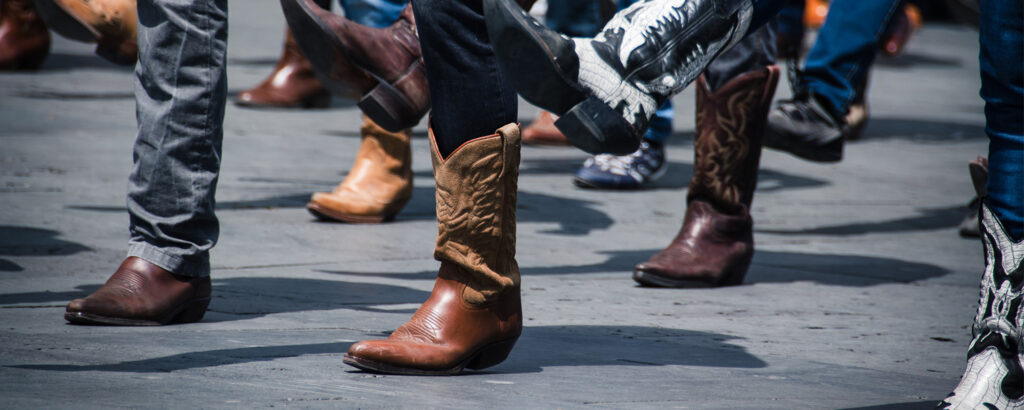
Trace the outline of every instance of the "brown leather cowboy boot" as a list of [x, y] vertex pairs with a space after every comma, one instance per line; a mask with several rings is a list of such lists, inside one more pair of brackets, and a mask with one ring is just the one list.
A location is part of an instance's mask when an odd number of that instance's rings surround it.
[[39, 68], [48, 55], [51, 42], [49, 31], [30, 0], [2, 0], [0, 4], [0, 70], [34, 70]]
[[540, 145], [567, 146], [571, 144], [566, 137], [555, 125], [555, 119], [553, 114], [545, 110], [541, 110], [537, 118], [530, 124], [522, 130], [522, 142], [526, 145]]
[[136, 257], [128, 257], [102, 287], [85, 298], [72, 300], [66, 307], [65, 319], [71, 323], [84, 324], [138, 326], [148, 326], [195, 322], [201, 320], [210, 301], [211, 287], [210, 277], [196, 278], [175, 275], [151, 263]]
[[36, 0], [39, 11], [49, 27], [62, 36], [75, 40], [88, 43], [97, 43], [96, 54], [112, 62], [123, 65], [134, 65], [138, 55], [137, 36], [137, 11], [136, 0]]
[[[415, 126], [430, 108], [426, 76], [411, 6], [407, 6], [396, 22], [387, 28], [379, 29], [358, 24], [324, 9], [311, 0], [281, 0], [286, 19], [303, 53], [310, 61], [314, 69], [328, 81], [359, 90], [362, 97], [357, 105], [368, 116], [385, 129], [397, 131]], [[351, 85], [352, 80], [342, 75], [349, 63], [369, 74], [371, 81]]]
[[343, 362], [368, 371], [398, 374], [438, 375], [456, 374], [465, 368], [480, 369], [498, 364], [506, 358], [521, 333], [522, 325], [519, 270], [515, 257], [516, 204], [520, 141], [518, 125], [508, 124], [494, 134], [468, 141], [446, 158], [440, 158], [431, 134], [432, 154], [437, 189], [436, 199], [439, 230], [434, 256], [441, 264], [432, 294], [407, 323], [401, 326], [386, 339], [360, 342], [351, 346]]
[[255, 88], [241, 92], [235, 103], [241, 106], [295, 108], [323, 108], [329, 105], [331, 98], [330, 93], [317, 78], [309, 62], [302, 54], [289, 29], [286, 28], [286, 35], [282, 54], [273, 72]]
[[362, 142], [354, 164], [347, 177], [331, 192], [315, 192], [306, 207], [312, 214], [322, 219], [356, 223], [378, 223], [391, 220], [405, 205], [411, 197], [413, 185], [412, 181], [410, 140], [411, 130], [396, 132], [386, 131], [364, 115], [364, 122], [361, 130]]
[[682, 228], [670, 245], [647, 261], [636, 266], [632, 277], [642, 285], [666, 287], [709, 287], [738, 285], [742, 282], [753, 255], [752, 221], [749, 211], [756, 183], [764, 125], [780, 72], [775, 65], [736, 77], [715, 92], [711, 92], [703, 78], [698, 78], [694, 175], [687, 196], [687, 209]]

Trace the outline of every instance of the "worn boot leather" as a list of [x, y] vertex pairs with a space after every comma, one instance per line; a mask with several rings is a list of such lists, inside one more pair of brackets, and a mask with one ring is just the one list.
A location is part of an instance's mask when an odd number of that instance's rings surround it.
[[[358, 24], [324, 9], [311, 0], [280, 0], [287, 20], [303, 53], [310, 61], [314, 69], [330, 82], [339, 86], [359, 90], [362, 97], [358, 105], [363, 112], [384, 128], [393, 132], [415, 126], [430, 108], [426, 74], [411, 6], [407, 6], [396, 22], [387, 28], [379, 29]], [[348, 63], [369, 74], [369, 81], [354, 81], [344, 75]]]
[[393, 219], [411, 198], [413, 186], [412, 181], [410, 137], [412, 131], [390, 132], [385, 130], [365, 116], [361, 130], [362, 142], [354, 164], [347, 177], [331, 192], [319, 192], [314, 194], [306, 207], [312, 214], [322, 219], [356, 223], [377, 223]]
[[34, 70], [39, 68], [49, 53], [51, 39], [46, 26], [30, 0], [3, 0], [0, 4], [0, 70]]
[[96, 54], [114, 63], [124, 65], [134, 65], [138, 56], [137, 36], [137, 9], [136, 0], [36, 0], [39, 11], [49, 27], [62, 36], [75, 40], [90, 43], [97, 43]]
[[764, 123], [778, 80], [778, 67], [771, 66], [737, 77], [712, 94], [702, 76], [698, 79], [697, 96], [697, 136], [695, 142], [695, 169], [687, 197], [688, 204], [682, 228], [670, 245], [647, 261], [636, 266], [632, 277], [642, 285], [668, 287], [708, 287], [738, 285], [742, 282], [753, 255], [752, 221], [749, 210], [756, 184]]
[[299, 108], [320, 108], [328, 106], [331, 98], [330, 93], [317, 78], [310, 63], [301, 53], [290, 30], [286, 29], [286, 35], [282, 54], [273, 72], [266, 79], [253, 89], [247, 90], [239, 94], [236, 103], [241, 106]]
[[536, 120], [522, 130], [522, 142], [526, 145], [571, 145], [566, 137], [555, 125], [555, 118], [550, 112], [542, 110]]
[[85, 298], [72, 300], [66, 307], [65, 320], [77, 324], [143, 326], [163, 325], [173, 323], [189, 323], [201, 320], [210, 301], [211, 285], [209, 277], [195, 278], [175, 275], [155, 265], [137, 257], [128, 257], [102, 287]]
[[432, 294], [407, 323], [401, 326], [385, 340], [364, 341], [353, 345], [344, 359], [345, 363], [369, 371], [398, 374], [445, 375], [458, 373], [465, 368], [480, 369], [498, 364], [506, 358], [521, 333], [522, 325], [519, 270], [515, 257], [515, 220], [520, 141], [518, 125], [510, 124], [500, 128], [496, 134], [475, 139], [462, 145], [446, 159], [441, 159], [431, 134], [432, 153], [437, 189], [436, 199], [439, 228], [434, 257], [442, 262]]

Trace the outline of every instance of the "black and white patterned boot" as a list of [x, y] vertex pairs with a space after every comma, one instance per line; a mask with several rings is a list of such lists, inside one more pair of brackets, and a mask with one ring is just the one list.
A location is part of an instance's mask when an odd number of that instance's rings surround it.
[[981, 208], [981, 228], [986, 260], [986, 267], [982, 278], [980, 303], [973, 327], [973, 339], [969, 348], [967, 368], [958, 386], [938, 407], [944, 409], [1024, 409], [1024, 350], [1022, 346], [1022, 324], [1024, 317], [1022, 286], [1024, 279], [1024, 241], [1014, 243], [993, 213], [983, 204]]
[[555, 124], [575, 146], [591, 153], [627, 154], [636, 150], [652, 116], [664, 101], [690, 84], [714, 58], [740, 40], [747, 32], [753, 13], [752, 0], [651, 0], [641, 1], [617, 13], [595, 38], [570, 38], [548, 29], [529, 16], [513, 0], [484, 0], [484, 9], [490, 39], [503, 72], [526, 100], [561, 116]]

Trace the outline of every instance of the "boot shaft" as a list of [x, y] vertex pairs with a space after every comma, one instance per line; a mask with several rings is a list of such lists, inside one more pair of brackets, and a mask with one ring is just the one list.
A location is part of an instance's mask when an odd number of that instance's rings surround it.
[[778, 67], [770, 66], [738, 76], [717, 90], [711, 91], [703, 77], [697, 80], [696, 136], [694, 144], [695, 157], [694, 175], [688, 191], [688, 201], [699, 198], [710, 202], [723, 212], [734, 213], [742, 209], [749, 209], [756, 186], [764, 125], [779, 77]]
[[494, 134], [465, 142], [446, 158], [441, 157], [431, 132], [431, 150], [436, 183], [436, 205], [439, 226], [434, 258], [458, 266], [469, 282], [464, 297], [470, 304], [480, 304], [493, 299], [506, 290], [517, 289], [520, 281], [518, 265], [515, 259], [517, 182], [520, 153], [520, 134], [518, 125], [508, 124]]

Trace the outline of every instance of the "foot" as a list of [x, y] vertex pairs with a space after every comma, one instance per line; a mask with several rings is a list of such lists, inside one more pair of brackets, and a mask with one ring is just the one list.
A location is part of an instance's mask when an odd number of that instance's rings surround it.
[[968, 211], [959, 226], [959, 236], [975, 238], [981, 236], [981, 232], [979, 216], [982, 200], [987, 194], [988, 168], [988, 163], [987, 158], [980, 156], [969, 162], [969, 172], [976, 195], [968, 204]]
[[[355, 23], [320, 7], [312, 0], [281, 0], [286, 19], [303, 53], [312, 64], [314, 70], [340, 87], [359, 90], [362, 98], [357, 105], [363, 112], [386, 130], [395, 132], [415, 126], [430, 108], [426, 76], [411, 6], [407, 6], [395, 23], [384, 29], [373, 28]], [[353, 78], [351, 67], [355, 67], [366, 76]]]
[[288, 30], [282, 54], [273, 72], [265, 80], [255, 87], [240, 93], [236, 101], [238, 106], [259, 107], [298, 108], [323, 108], [329, 105], [331, 98], [330, 93], [317, 78], [309, 62], [301, 53], [290, 32]]
[[39, 68], [48, 55], [51, 42], [49, 31], [38, 13], [31, 0], [3, 0], [0, 4], [0, 70], [34, 70]]
[[422, 305], [408, 322], [400, 327], [384, 340], [363, 341], [352, 345], [343, 359], [345, 363], [363, 370], [380, 373], [411, 375], [446, 375], [457, 374], [466, 368], [477, 370], [493, 366], [505, 360], [520, 335], [522, 327], [521, 303], [518, 288], [510, 289], [489, 302], [479, 305], [467, 303], [464, 298], [468, 280], [459, 273], [459, 266], [443, 261], [430, 298]]
[[817, 162], [837, 162], [842, 159], [844, 142], [843, 137], [843, 125], [838, 121], [813, 97], [780, 102], [769, 114], [764, 140], [765, 146], [790, 153], [801, 158]]
[[555, 119], [554, 115], [547, 111], [542, 110], [536, 120], [522, 130], [522, 143], [526, 145], [540, 145], [563, 146], [571, 145], [569, 141], [566, 137], [555, 125]]
[[186, 277], [173, 274], [151, 263], [136, 257], [128, 257], [102, 287], [87, 297], [71, 301], [66, 308], [65, 319], [73, 324], [105, 325], [148, 326], [196, 322], [201, 320], [210, 301], [211, 286], [209, 277], [199, 278]]
[[87, 43], [97, 43], [96, 54], [114, 63], [122, 65], [134, 65], [137, 60], [138, 51], [137, 38], [137, 9], [136, 0], [38, 0], [36, 3], [42, 16], [52, 30], [65, 37]]
[[695, 288], [741, 285], [753, 255], [752, 221], [745, 207], [738, 215], [725, 214], [715, 210], [710, 203], [693, 199], [688, 205], [683, 225], [676, 237], [667, 248], [656, 254], [649, 261], [636, 265], [632, 278], [641, 285], [659, 287]]
[[628, 155], [618, 156], [607, 154], [600, 154], [587, 159], [577, 172], [573, 182], [578, 186], [588, 188], [620, 190], [637, 189], [658, 179], [665, 174], [667, 168], [663, 144], [645, 140], [638, 150]]

